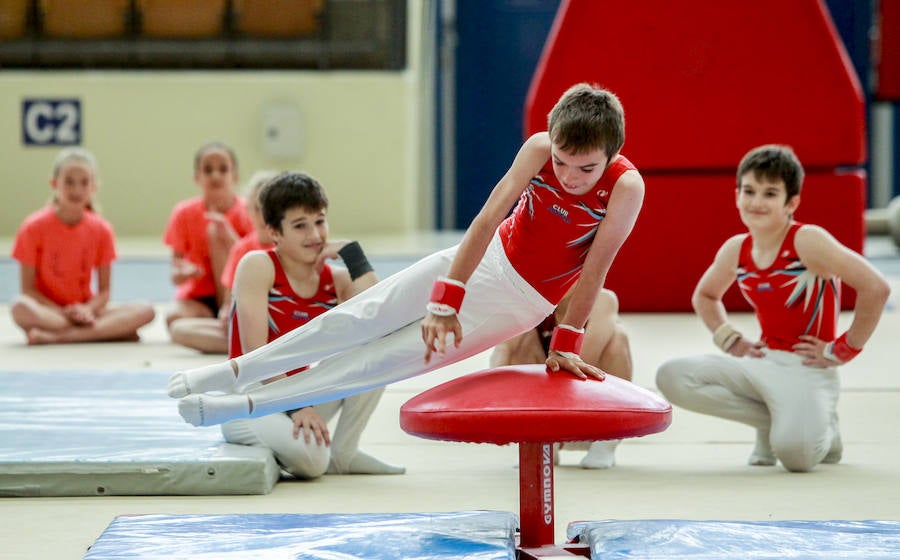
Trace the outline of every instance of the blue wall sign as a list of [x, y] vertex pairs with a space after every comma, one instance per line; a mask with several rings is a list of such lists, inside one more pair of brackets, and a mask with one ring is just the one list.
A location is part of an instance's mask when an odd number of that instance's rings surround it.
[[81, 144], [82, 128], [81, 103], [79, 99], [40, 99], [34, 98], [22, 100], [22, 141], [27, 146], [71, 146]]

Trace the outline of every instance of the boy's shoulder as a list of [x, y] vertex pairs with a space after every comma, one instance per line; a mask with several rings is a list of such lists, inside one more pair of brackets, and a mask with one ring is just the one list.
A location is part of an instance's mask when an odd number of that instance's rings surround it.
[[551, 143], [549, 134], [550, 133], [546, 130], [534, 133], [526, 139], [526, 143], [531, 143], [544, 144], [549, 147], [550, 143]]
[[271, 248], [261, 248], [247, 251], [240, 259], [242, 263], [246, 261], [253, 266], [246, 265], [243, 267], [253, 270], [257, 270], [259, 266], [275, 266], [278, 259], [274, 255]]
[[739, 256], [744, 249], [744, 243], [752, 243], [752, 238], [749, 232], [744, 232], [733, 235], [724, 241], [720, 247], [717, 254], [725, 257], [731, 260], [739, 258]]
[[615, 158], [612, 165], [616, 165], [620, 166], [626, 170], [631, 170], [638, 171], [637, 166], [623, 154], [620, 152]]
[[549, 159], [549, 156], [552, 143], [548, 131], [542, 131], [533, 134], [526, 139], [523, 144], [523, 149], [535, 151], [546, 152]]

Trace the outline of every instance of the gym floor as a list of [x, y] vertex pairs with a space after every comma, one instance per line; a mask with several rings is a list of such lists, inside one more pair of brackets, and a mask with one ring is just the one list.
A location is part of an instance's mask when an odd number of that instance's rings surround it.
[[[617, 467], [595, 472], [578, 468], [581, 452], [563, 452], [556, 474], [556, 542], [564, 542], [566, 525], [571, 521], [612, 519], [781, 520], [900, 520], [900, 437], [896, 428], [900, 389], [894, 352], [900, 330], [900, 254], [887, 238], [871, 238], [865, 253], [889, 278], [894, 292], [879, 327], [862, 356], [842, 369], [842, 394], [839, 407], [845, 451], [842, 464], [821, 466], [809, 474], [790, 474], [781, 467], [747, 467], [754, 434], [749, 427], [676, 409], [668, 431], [623, 442], [617, 452]], [[481, 354], [451, 367], [389, 386], [364, 435], [361, 448], [389, 462], [405, 465], [408, 473], [398, 476], [327, 476], [311, 482], [281, 480], [269, 495], [39, 498], [3, 498], [0, 513], [0, 539], [5, 559], [77, 560], [116, 516], [130, 514], [311, 513], [436, 512], [470, 510], [518, 511], [517, 447], [427, 441], [405, 434], [398, 425], [398, 409], [409, 398], [446, 380], [487, 367], [488, 354]], [[221, 356], [205, 356], [168, 343], [159, 301], [157, 319], [141, 331], [142, 342], [28, 347], [10, 319], [7, 306], [0, 309], [0, 350], [5, 371], [62, 371], [71, 369], [173, 371], [218, 361]], [[693, 315], [634, 313], [621, 317], [630, 334], [635, 366], [634, 383], [653, 390], [656, 367], [669, 357], [715, 351], [708, 333]], [[736, 325], [749, 333], [756, 332], [751, 314], [734, 315]], [[120, 244], [121, 255], [141, 255], [140, 247]], [[3, 283], [15, 285], [14, 276], [3, 273]], [[849, 324], [850, 314], [843, 314], [842, 326]]]

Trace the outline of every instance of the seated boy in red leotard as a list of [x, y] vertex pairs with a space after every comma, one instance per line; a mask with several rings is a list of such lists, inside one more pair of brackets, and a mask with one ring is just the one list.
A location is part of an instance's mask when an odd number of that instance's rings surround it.
[[[277, 339], [376, 284], [377, 278], [358, 243], [329, 239], [327, 215], [328, 201], [324, 190], [316, 180], [304, 173], [284, 173], [267, 182], [258, 195], [264, 226], [275, 248], [252, 251], [242, 258], [235, 273], [230, 321], [229, 351], [230, 357], [238, 357]], [[406, 469], [385, 463], [359, 449], [360, 438], [385, 388], [381, 387], [347, 397], [257, 418], [233, 420], [222, 425], [222, 432], [228, 442], [268, 447], [285, 470], [300, 478], [309, 479], [325, 474], [402, 474]], [[333, 267], [324, 261], [341, 256], [347, 268]], [[327, 423], [337, 417], [333, 433]]]

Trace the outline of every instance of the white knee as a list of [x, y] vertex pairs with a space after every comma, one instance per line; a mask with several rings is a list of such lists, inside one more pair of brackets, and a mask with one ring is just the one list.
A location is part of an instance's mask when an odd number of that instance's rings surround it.
[[329, 465], [331, 455], [330, 448], [324, 445], [318, 445], [314, 441], [307, 445], [301, 441], [287, 449], [274, 450], [275, 457], [284, 470], [301, 479], [313, 479], [322, 476], [326, 471]]
[[825, 452], [817, 446], [808, 441], [793, 439], [781, 439], [773, 438], [772, 443], [772, 447], [776, 456], [787, 470], [793, 472], [809, 472], [821, 461], [825, 454]]
[[276, 413], [257, 418], [236, 420], [222, 425], [222, 432], [226, 440], [231, 443], [264, 447], [269, 449], [278, 463], [284, 470], [301, 479], [314, 479], [324, 474], [329, 464], [331, 453], [331, 448], [323, 444], [319, 446], [313, 437], [308, 444], [302, 434], [297, 438], [293, 438], [293, 423], [286, 414]]
[[661, 393], [673, 404], [680, 404], [682, 401], [681, 397], [684, 393], [686, 386], [685, 372], [684, 365], [681, 360], [668, 360], [660, 366], [656, 375], [656, 384]]

